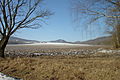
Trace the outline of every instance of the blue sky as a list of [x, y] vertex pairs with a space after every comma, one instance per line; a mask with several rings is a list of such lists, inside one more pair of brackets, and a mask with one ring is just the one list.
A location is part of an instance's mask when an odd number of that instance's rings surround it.
[[[96, 31], [96, 28], [92, 28], [91, 30], [84, 30], [87, 28], [84, 28], [84, 29], [79, 26], [83, 26], [86, 24], [84, 22], [80, 22], [80, 23], [81, 24], [77, 25], [73, 22], [73, 19], [71, 15], [72, 13], [71, 6], [72, 8], [71, 1], [72, 0], [46, 0], [43, 2], [44, 4], [43, 6], [48, 9], [52, 11], [53, 13], [54, 11], [54, 15], [53, 15], [45, 22], [48, 24], [43, 24], [41, 28], [37, 29], [23, 29], [19, 31], [17, 31], [14, 35], [14, 36], [26, 39], [42, 41], [49, 41], [53, 40], [62, 39], [69, 41], [84, 41], [90, 39], [91, 39], [104, 35], [103, 32], [104, 32], [103, 27], [100, 27], [98, 31]], [[100, 24], [95, 24], [93, 25], [89, 25], [89, 27], [100, 26]], [[92, 33], [91, 34], [91, 35], [88, 34]]]

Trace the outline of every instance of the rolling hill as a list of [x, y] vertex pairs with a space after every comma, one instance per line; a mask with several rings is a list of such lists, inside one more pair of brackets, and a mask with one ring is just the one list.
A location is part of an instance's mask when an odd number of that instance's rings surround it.
[[71, 43], [71, 42], [66, 41], [62, 39], [57, 39], [59, 40], [50, 41], [48, 42], [57, 43]]
[[[94, 39], [86, 41], [82, 41], [81, 43], [81, 41], [71, 42], [66, 41], [62, 39], [60, 39], [52, 41], [48, 41], [48, 42], [55, 43], [66, 43], [79, 44], [87, 44], [100, 45], [111, 45], [112, 44], [111, 41], [111, 37], [109, 36], [105, 36], [107, 37], [101, 37]], [[26, 44], [37, 43], [41, 43], [39, 42], [43, 43], [44, 42], [33, 40], [29, 40], [16, 37], [11, 37], [9, 40], [8, 44]], [[44, 43], [47, 43], [45, 40]]]
[[112, 44], [111, 39], [111, 37], [109, 36], [105, 36], [107, 37], [101, 37], [94, 39], [86, 41], [80, 42], [78, 43], [81, 44], [87, 44], [100, 45], [111, 45]]
[[29, 40], [16, 37], [10, 37], [8, 44], [29, 44], [34, 43], [38, 43], [40, 41], [33, 40]]
[[84, 41], [83, 41], [70, 42], [60, 39], [52, 41], [49, 42], [58, 43], [65, 43], [78, 44], [86, 44], [99, 45], [111, 45], [112, 44], [111, 41], [111, 37], [110, 36], [107, 36], [103, 37], [99, 37], [95, 39]]

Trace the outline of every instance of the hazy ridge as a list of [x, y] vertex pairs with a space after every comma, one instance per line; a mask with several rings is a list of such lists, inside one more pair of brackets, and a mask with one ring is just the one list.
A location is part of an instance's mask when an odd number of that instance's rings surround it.
[[101, 37], [94, 39], [86, 41], [79, 41], [71, 42], [61, 39], [56, 40], [52, 41], [43, 41], [29, 40], [16, 37], [11, 37], [9, 41], [9, 44], [26, 44], [39, 43], [49, 43], [47, 42], [54, 43], [65, 43], [78, 44], [87, 44], [100, 45], [108, 45], [112, 44], [111, 41], [111, 37], [109, 36], [105, 36], [107, 37]]

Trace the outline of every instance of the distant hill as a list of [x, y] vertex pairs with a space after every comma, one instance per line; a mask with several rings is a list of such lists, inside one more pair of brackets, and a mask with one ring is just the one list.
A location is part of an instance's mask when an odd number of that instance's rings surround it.
[[[79, 44], [87, 44], [100, 45], [111, 45], [112, 44], [111, 41], [111, 37], [109, 36], [105, 37], [101, 37], [94, 39], [86, 41], [80, 42], [82, 41], [70, 42], [66, 41], [62, 39], [60, 39], [52, 41], [48, 41], [48, 42], [57, 43], [66, 43]], [[42, 42], [41, 41], [31, 40], [24, 39], [16, 37], [11, 37], [9, 40], [8, 44], [27, 44], [36, 43], [40, 43], [41, 42], [42, 43], [48, 43], [46, 41], [42, 41]]]
[[55, 41], [50, 41], [48, 42], [57, 43], [65, 43], [78, 44], [86, 44], [99, 45], [111, 45], [112, 44], [111, 41], [111, 37], [109, 36], [105, 36], [107, 37], [101, 37], [94, 39], [86, 41], [82, 41], [81, 43], [81, 41], [71, 42], [66, 41], [62, 39], [54, 40]]
[[57, 43], [70, 43], [70, 42], [60, 39], [52, 41], [48, 41], [50, 42]]
[[101, 37], [91, 40], [80, 42], [78, 43], [81, 44], [87, 44], [100, 45], [111, 45], [112, 44], [111, 39], [111, 37], [109, 36], [105, 37]]
[[33, 40], [29, 40], [16, 37], [10, 37], [8, 44], [27, 44], [34, 43], [38, 43], [40, 41]]
[[73, 44], [81, 44], [83, 42], [79, 41], [74, 41], [76, 42], [70, 42]]

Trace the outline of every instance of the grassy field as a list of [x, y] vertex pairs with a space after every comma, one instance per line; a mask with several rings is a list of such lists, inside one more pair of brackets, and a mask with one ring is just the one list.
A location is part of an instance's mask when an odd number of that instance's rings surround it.
[[[109, 54], [104, 54], [100, 53], [89, 55], [89, 51], [86, 55], [65, 55], [47, 56], [29, 57], [15, 57], [9, 58], [9, 57], [5, 59], [0, 59], [0, 72], [1, 72], [10, 76], [14, 77], [21, 78], [24, 80], [120, 80], [120, 56], [113, 56], [116, 54], [112, 54], [112, 56], [106, 56]], [[6, 51], [7, 52], [21, 53], [38, 52], [46, 53], [47, 52], [64, 52], [86, 50], [94, 50], [100, 48], [100, 46], [90, 46], [92, 47], [86, 46], [81, 46], [61, 45], [58, 46], [54, 45], [41, 45], [43, 46], [35, 45], [27, 46], [22, 45], [24, 46], [7, 46]], [[106, 49], [109, 47], [103, 47]]]
[[40, 56], [42, 57], [32, 58], [16, 58], [10, 59], [12, 58], [2, 59], [0, 61], [0, 71], [11, 76], [24, 79], [25, 80], [120, 80], [120, 57], [116, 57], [102, 58], [97, 57], [85, 58], [78, 56]]

